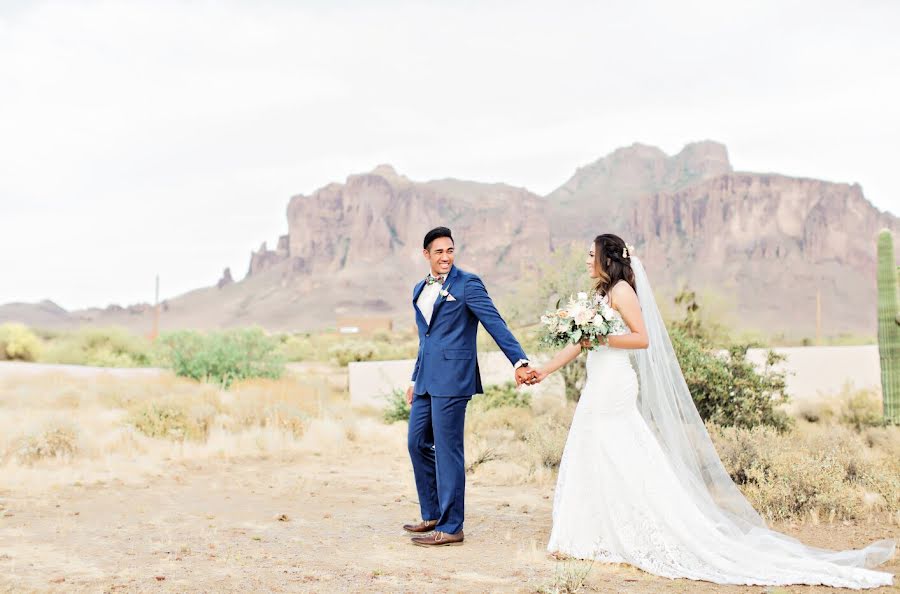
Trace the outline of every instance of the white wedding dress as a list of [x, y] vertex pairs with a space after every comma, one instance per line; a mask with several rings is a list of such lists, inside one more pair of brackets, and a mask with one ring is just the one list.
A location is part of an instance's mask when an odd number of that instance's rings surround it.
[[[659, 376], [687, 392], [679, 369], [667, 360], [671, 345], [660, 319], [654, 302], [648, 300], [649, 284], [641, 267], [638, 291], [650, 335], [651, 352], [633, 366], [628, 351], [605, 347], [587, 352], [587, 379], [578, 404], [562, 457], [554, 498], [552, 531], [547, 549], [578, 558], [633, 565], [658, 576], [708, 581], [720, 584], [763, 585], [809, 584], [859, 589], [892, 584], [892, 574], [865, 568], [890, 559], [894, 549], [893, 541], [879, 541], [862, 550], [834, 551], [813, 548], [767, 528], [724, 471], [692, 402], [688, 403], [663, 386]], [[670, 367], [662, 374], [657, 366], [666, 364]], [[647, 393], [655, 389], [663, 394]]]

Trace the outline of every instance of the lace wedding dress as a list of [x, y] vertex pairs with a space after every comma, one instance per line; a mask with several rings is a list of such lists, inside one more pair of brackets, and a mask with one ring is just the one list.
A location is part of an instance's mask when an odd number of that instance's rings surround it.
[[632, 258], [643, 312], [650, 337], [650, 352], [635, 351], [634, 367], [628, 351], [605, 347], [587, 352], [587, 377], [565, 446], [554, 497], [553, 526], [547, 550], [585, 559], [631, 564], [659, 576], [746, 585], [823, 585], [859, 589], [892, 584], [892, 574], [865, 568], [884, 562], [894, 554], [893, 541], [879, 541], [862, 550], [831, 551], [805, 546], [797, 540], [768, 529], [728, 477], [715, 451], [688, 393], [670, 343], [640, 262]]

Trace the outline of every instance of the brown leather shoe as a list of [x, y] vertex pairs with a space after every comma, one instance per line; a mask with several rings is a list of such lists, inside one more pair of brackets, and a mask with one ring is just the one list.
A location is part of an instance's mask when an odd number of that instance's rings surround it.
[[435, 531], [434, 533], [427, 536], [414, 537], [411, 539], [413, 544], [420, 546], [457, 546], [463, 544], [464, 537], [463, 530], [455, 534], [450, 534], [439, 531]]
[[417, 524], [405, 524], [403, 527], [404, 530], [411, 533], [425, 533], [433, 531], [437, 523], [437, 520], [427, 520], [429, 521], [424, 521]]

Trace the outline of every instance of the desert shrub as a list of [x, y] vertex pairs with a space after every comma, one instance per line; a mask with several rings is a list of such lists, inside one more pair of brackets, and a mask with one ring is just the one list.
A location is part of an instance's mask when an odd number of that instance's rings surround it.
[[473, 452], [467, 456], [468, 460], [465, 467], [465, 473], [468, 474], [475, 472], [479, 466], [488, 462], [501, 459], [502, 457], [495, 446], [482, 442], [477, 442], [465, 447], [466, 452]]
[[562, 563], [555, 564], [555, 572], [553, 580], [540, 583], [535, 590], [536, 594], [576, 594], [584, 590], [587, 578], [593, 567], [595, 561], [585, 561], [567, 557]]
[[860, 435], [868, 447], [883, 452], [885, 456], [900, 463], [900, 427], [889, 425], [884, 425], [877, 427], [872, 427], [864, 429]]
[[37, 360], [41, 349], [41, 341], [36, 334], [25, 325], [18, 323], [8, 323], [0, 325], [0, 360], [10, 360], [33, 361]]
[[418, 349], [417, 343], [404, 339], [390, 340], [390, 335], [382, 333], [374, 336], [373, 340], [345, 339], [331, 347], [328, 351], [331, 360], [341, 366], [347, 366], [350, 362], [376, 361], [406, 359], [415, 358]]
[[289, 431], [296, 436], [302, 436], [307, 421], [319, 412], [319, 402], [316, 390], [290, 380], [253, 379], [234, 382], [226, 396], [225, 411], [237, 428], [262, 427], [271, 427]]
[[534, 465], [556, 470], [560, 464], [568, 432], [568, 425], [553, 416], [547, 416], [541, 418], [525, 435], [525, 440], [534, 459]]
[[328, 351], [327, 347], [323, 349], [323, 345], [317, 343], [311, 334], [298, 334], [294, 335], [283, 335], [281, 339], [281, 344], [280, 348], [284, 358], [288, 361], [309, 361], [322, 359], [322, 351]]
[[280, 378], [284, 370], [284, 361], [276, 338], [268, 336], [259, 328], [250, 328], [224, 331], [205, 334], [193, 331], [178, 331], [163, 335], [160, 341], [164, 354], [163, 361], [179, 376], [216, 383], [227, 389], [236, 380], [252, 378]]
[[496, 408], [505, 407], [528, 408], [531, 404], [531, 394], [523, 390], [517, 389], [515, 383], [510, 381], [500, 384], [488, 385], [484, 390], [484, 394], [475, 396], [469, 410], [485, 411]]
[[535, 426], [536, 418], [530, 407], [508, 406], [492, 408], [485, 410], [476, 410], [478, 405], [472, 402], [467, 410], [466, 431], [474, 436], [483, 437], [493, 442], [511, 439], [518, 441], [524, 440], [527, 433]]
[[872, 389], [853, 390], [845, 386], [841, 398], [841, 405], [839, 415], [840, 422], [853, 427], [858, 431], [866, 427], [876, 427], [884, 424], [884, 420], [881, 397]]
[[855, 389], [847, 383], [837, 395], [803, 400], [796, 403], [793, 410], [793, 415], [810, 423], [830, 424], [838, 423], [849, 426], [859, 431], [869, 427], [879, 427], [884, 425], [881, 397], [877, 390], [867, 389]]
[[871, 510], [879, 508], [895, 512], [900, 508], [900, 467], [895, 458], [883, 451], [870, 448], [861, 436], [848, 428], [808, 426], [803, 430], [780, 433], [771, 427], [761, 426], [750, 428], [708, 425], [725, 468], [756, 510], [772, 519], [793, 519], [822, 512], [834, 517], [850, 519], [865, 517]]
[[61, 334], [50, 342], [42, 358], [43, 362], [110, 367], [139, 367], [153, 364], [153, 352], [150, 342], [121, 328], [113, 327], [109, 328], [84, 328], [71, 333]]
[[393, 390], [385, 396], [387, 403], [383, 415], [384, 421], [389, 424], [399, 421], [408, 421], [410, 417], [410, 407], [407, 403], [406, 398], [406, 390], [398, 388]]
[[212, 421], [216, 413], [216, 409], [211, 403], [166, 397], [166, 398], [149, 400], [138, 403], [132, 407], [127, 418], [127, 423], [134, 426], [140, 432], [150, 437], [161, 438], [179, 441], [187, 440], [202, 441], [206, 439]]
[[572, 402], [578, 402], [587, 377], [586, 366], [586, 357], [580, 356], [560, 370], [563, 381], [566, 399]]
[[794, 402], [792, 415], [809, 423], [831, 423], [838, 415], [837, 407], [834, 399], [826, 398], [819, 398], [817, 399], [806, 399]]
[[40, 460], [56, 458], [70, 458], [77, 452], [77, 432], [72, 426], [52, 426], [44, 429], [37, 433], [25, 436], [13, 443], [12, 456], [19, 464], [32, 464]]
[[745, 345], [732, 346], [725, 354], [721, 354], [703, 339], [691, 335], [679, 328], [673, 328], [670, 334], [674, 348], [686, 382], [699, 413], [704, 420], [725, 426], [751, 427], [764, 424], [783, 431], [790, 426], [790, 419], [779, 407], [786, 402], [784, 375], [771, 367], [783, 358], [770, 350], [765, 369], [759, 372], [746, 356], [749, 347]]
[[345, 367], [351, 362], [355, 362], [370, 361], [375, 359], [379, 346], [372, 342], [352, 340], [343, 342], [332, 347], [329, 351], [332, 359], [339, 365]]
[[764, 370], [760, 371], [746, 358], [750, 344], [728, 344], [724, 354], [717, 348], [725, 339], [720, 327], [704, 320], [695, 292], [683, 289], [674, 299], [676, 305], [683, 308], [683, 317], [669, 324], [669, 332], [675, 353], [700, 416], [706, 421], [725, 426], [752, 427], [763, 424], [783, 431], [790, 426], [791, 420], [779, 406], [787, 402], [784, 373], [776, 371], [773, 366], [785, 358], [769, 350]]

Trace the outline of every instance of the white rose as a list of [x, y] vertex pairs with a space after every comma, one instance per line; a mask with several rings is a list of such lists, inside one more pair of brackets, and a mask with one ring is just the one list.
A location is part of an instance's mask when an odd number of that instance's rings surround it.
[[576, 315], [574, 319], [579, 326], [584, 325], [588, 323], [594, 318], [594, 314], [591, 310], [583, 309]]
[[577, 299], [580, 301], [584, 301], [587, 300], [587, 293], [585, 292], [579, 292], [577, 295]]
[[568, 309], [568, 313], [570, 318], [576, 319], [587, 309], [579, 303], [573, 303]]

